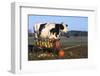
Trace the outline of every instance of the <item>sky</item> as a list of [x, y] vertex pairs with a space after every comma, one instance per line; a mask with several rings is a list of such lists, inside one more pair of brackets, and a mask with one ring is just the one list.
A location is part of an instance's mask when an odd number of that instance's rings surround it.
[[28, 18], [28, 22], [29, 20], [28, 25], [28, 29], [32, 31], [30, 32], [33, 32], [33, 28], [34, 24], [39, 23], [61, 23], [62, 22], [68, 25], [68, 29], [69, 31], [72, 30], [84, 31], [88, 31], [88, 17], [74, 16], [53, 16], [39, 15], [29, 15]]

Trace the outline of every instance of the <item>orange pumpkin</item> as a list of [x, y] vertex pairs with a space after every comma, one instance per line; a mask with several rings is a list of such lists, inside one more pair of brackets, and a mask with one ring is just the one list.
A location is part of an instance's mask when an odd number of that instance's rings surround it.
[[59, 57], [64, 57], [64, 53], [65, 54], [63, 50], [60, 50], [59, 53]]

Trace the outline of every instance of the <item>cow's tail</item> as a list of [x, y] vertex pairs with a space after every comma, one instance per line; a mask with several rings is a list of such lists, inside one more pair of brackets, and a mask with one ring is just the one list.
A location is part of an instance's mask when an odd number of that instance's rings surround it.
[[37, 27], [36, 23], [33, 27], [35, 38], [38, 38], [37, 34], [36, 30], [37, 32]]

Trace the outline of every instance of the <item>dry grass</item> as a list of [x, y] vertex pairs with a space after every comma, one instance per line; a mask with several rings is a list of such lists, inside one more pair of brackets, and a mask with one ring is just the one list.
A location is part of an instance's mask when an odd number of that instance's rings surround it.
[[55, 55], [52, 57], [42, 57], [38, 58], [37, 56], [43, 52], [38, 52], [38, 54], [34, 52], [35, 53], [28, 53], [29, 55], [28, 56], [29, 60], [45, 60], [58, 59], [71, 59], [84, 58], [88, 58], [88, 53], [87, 49], [88, 49], [87, 45], [81, 45], [83, 46], [79, 46], [67, 49], [68, 50], [64, 50], [65, 54], [63, 58], [58, 57], [60, 56]]
[[[29, 61], [34, 60], [49, 60], [62, 59], [75, 59], [84, 58], [88, 58], [88, 48], [87, 41], [87, 37], [79, 37], [75, 38], [61, 38], [61, 41], [60, 39], [62, 48], [64, 50], [65, 54], [63, 58], [61, 58], [55, 54], [53, 55], [55, 56], [51, 56], [39, 57], [41, 58], [37, 57], [42, 53], [44, 53], [42, 51], [38, 51], [38, 53], [36, 52], [28, 52], [28, 60], [31, 60]], [[31, 39], [29, 39], [29, 43], [31, 41], [32, 43]], [[72, 47], [72, 46], [76, 46], [77, 47]], [[78, 45], [80, 46], [77, 46]]]

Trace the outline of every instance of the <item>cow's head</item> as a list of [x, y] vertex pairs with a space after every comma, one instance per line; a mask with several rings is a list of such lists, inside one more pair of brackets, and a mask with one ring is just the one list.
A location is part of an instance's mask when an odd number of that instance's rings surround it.
[[55, 28], [52, 28], [50, 31], [50, 38], [58, 39], [60, 35], [60, 33], [64, 34], [65, 33], [68, 31], [68, 25], [64, 24], [65, 23], [61, 23], [59, 24], [55, 24]]
[[59, 27], [60, 27], [60, 31], [64, 33], [66, 33], [68, 30], [68, 25], [63, 23], [64, 22], [62, 22]]

